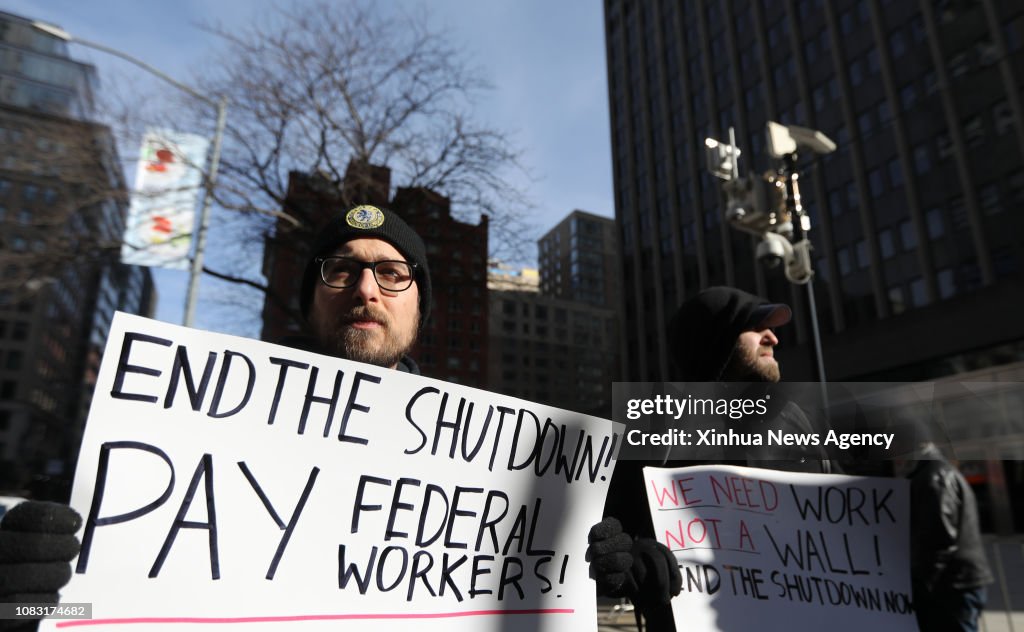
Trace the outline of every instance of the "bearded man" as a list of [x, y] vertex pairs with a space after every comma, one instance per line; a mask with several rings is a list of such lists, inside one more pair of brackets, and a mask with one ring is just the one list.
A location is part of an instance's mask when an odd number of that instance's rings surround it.
[[[340, 212], [319, 231], [300, 285], [299, 303], [310, 334], [283, 340], [283, 344], [349, 360], [419, 374], [418, 366], [408, 355], [431, 308], [431, 284], [424, 242], [399, 216], [389, 210], [366, 205]], [[79, 543], [75, 536], [82, 520], [72, 508], [58, 503], [28, 501], [13, 508], [0, 524], [0, 603], [58, 603], [59, 591], [71, 578], [70, 562], [79, 552]], [[0, 620], [0, 630], [34, 631], [39, 620]]]
[[[779, 340], [774, 331], [789, 322], [793, 313], [787, 305], [774, 303], [733, 287], [710, 287], [684, 302], [671, 321], [669, 335], [672, 357], [685, 390], [713, 387], [733, 398], [756, 399], [763, 396], [782, 376], [773, 351]], [[588, 557], [599, 595], [629, 598], [646, 621], [648, 632], [676, 632], [670, 601], [681, 590], [682, 580], [674, 555], [656, 539], [646, 500], [643, 467], [673, 468], [722, 461], [718, 459], [696, 461], [692, 448], [683, 448], [680, 454], [667, 447], [658, 457], [626, 461], [620, 452], [605, 504], [605, 519], [591, 530]], [[821, 448], [810, 446], [781, 449], [764, 446], [745, 448], [741, 454], [729, 454], [725, 463], [788, 471], [831, 472], [836, 470]], [[742, 423], [744, 432], [780, 431], [784, 433], [814, 433], [813, 424], [796, 404], [773, 392], [763, 416], [740, 420], [720, 418], [721, 430]]]

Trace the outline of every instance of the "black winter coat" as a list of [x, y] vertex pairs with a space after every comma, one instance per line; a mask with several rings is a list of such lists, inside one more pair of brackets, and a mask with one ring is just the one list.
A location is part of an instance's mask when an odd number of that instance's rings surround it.
[[992, 583], [993, 579], [985, 556], [980, 530], [976, 499], [969, 485], [960, 472], [944, 458], [934, 446], [928, 446], [909, 475], [911, 506], [911, 562], [915, 601], [919, 601], [936, 592], [972, 589]]

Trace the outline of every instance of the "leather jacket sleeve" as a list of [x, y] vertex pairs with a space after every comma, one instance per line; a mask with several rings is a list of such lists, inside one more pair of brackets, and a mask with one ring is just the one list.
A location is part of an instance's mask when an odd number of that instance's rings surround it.
[[954, 470], [940, 461], [923, 461], [911, 477], [912, 575], [916, 584], [929, 591], [933, 590], [956, 554], [959, 536], [963, 498]]
[[912, 578], [916, 591], [931, 591], [962, 590], [983, 586], [992, 582], [993, 578], [986, 558], [984, 542], [981, 535], [978, 507], [972, 490], [957, 468], [942, 458], [936, 451], [935, 458], [920, 461], [910, 478], [911, 482]]

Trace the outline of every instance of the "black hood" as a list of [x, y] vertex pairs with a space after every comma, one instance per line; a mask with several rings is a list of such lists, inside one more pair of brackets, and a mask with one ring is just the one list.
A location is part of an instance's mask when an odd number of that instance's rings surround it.
[[685, 381], [700, 382], [718, 382], [729, 360], [737, 338], [744, 331], [778, 327], [788, 322], [791, 317], [791, 309], [783, 304], [774, 304], [749, 293], [735, 288], [720, 286], [706, 289], [682, 304], [671, 321], [669, 335], [671, 356], [680, 372], [680, 378]]

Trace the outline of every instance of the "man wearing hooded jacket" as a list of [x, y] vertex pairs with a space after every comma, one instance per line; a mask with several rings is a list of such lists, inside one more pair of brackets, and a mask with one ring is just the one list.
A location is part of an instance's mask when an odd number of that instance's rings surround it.
[[946, 459], [933, 442], [925, 440], [914, 448], [911, 453], [894, 462], [896, 475], [908, 478], [910, 482], [910, 527], [914, 536], [911, 541], [911, 573], [915, 614], [920, 632], [977, 632], [980, 615], [986, 601], [987, 585], [993, 582], [983, 545], [976, 499], [970, 486], [958, 469]]
[[[338, 213], [319, 231], [301, 283], [299, 303], [310, 334], [281, 341], [288, 346], [419, 375], [418, 365], [408, 356], [431, 307], [431, 284], [424, 242], [395, 212], [364, 204]], [[69, 507], [58, 503], [28, 501], [13, 508], [0, 523], [0, 603], [57, 603], [59, 590], [71, 579], [70, 561], [78, 554], [79, 544], [75, 536], [81, 524], [81, 517]], [[0, 630], [35, 630], [38, 620], [0, 620]]]
[[[675, 628], [670, 601], [681, 589], [681, 577], [673, 554], [656, 540], [644, 490], [642, 467], [673, 468], [699, 464], [691, 456], [682, 459], [668, 448], [664, 453], [644, 460], [619, 460], [609, 487], [605, 508], [605, 519], [591, 530], [588, 557], [599, 594], [612, 597], [629, 597], [645, 620], [649, 632], [674, 632]], [[743, 382], [721, 386], [745, 389], [739, 397], [749, 397], [751, 389], [763, 391], [766, 385], [778, 382], [781, 376], [773, 349], [779, 342], [774, 330], [789, 322], [792, 310], [784, 304], [774, 304], [741, 290], [729, 287], [711, 287], [683, 303], [671, 321], [669, 336], [672, 357], [681, 379], [687, 383]], [[748, 449], [742, 462], [730, 461], [735, 464], [790, 471], [829, 472], [834, 471], [824, 452], [812, 445], [782, 454], [765, 452], [758, 448]], [[768, 414], [758, 421], [762, 428], [789, 432], [813, 432], [812, 424], [800, 408], [791, 402], [775, 397]]]

